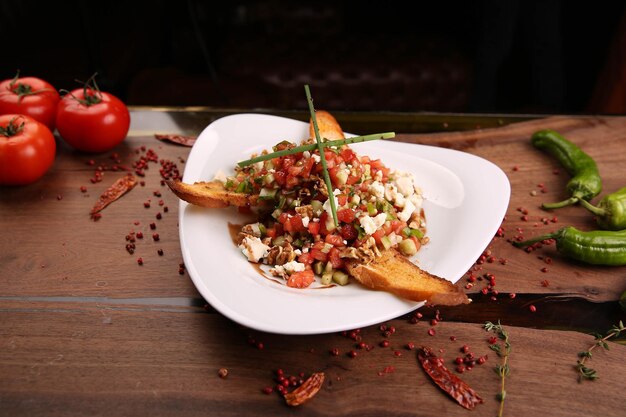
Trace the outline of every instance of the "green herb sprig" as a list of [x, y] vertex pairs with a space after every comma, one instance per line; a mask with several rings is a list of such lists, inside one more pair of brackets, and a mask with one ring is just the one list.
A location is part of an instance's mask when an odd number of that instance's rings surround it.
[[500, 322], [499, 320], [497, 325], [489, 321], [484, 324], [484, 328], [486, 331], [494, 333], [503, 343], [501, 344], [490, 344], [489, 348], [493, 350], [499, 357], [503, 359], [502, 364], [496, 365], [494, 369], [501, 379], [501, 388], [496, 397], [500, 402], [498, 417], [503, 417], [504, 403], [506, 397], [505, 382], [506, 377], [510, 374], [510, 369], [508, 365], [508, 360], [511, 350], [511, 346], [508, 334]]
[[622, 332], [626, 331], [626, 328], [621, 320], [618, 325], [614, 325], [607, 333], [604, 337], [599, 334], [594, 334], [596, 341], [589, 349], [578, 353], [579, 358], [575, 367], [578, 373], [578, 381], [579, 383], [585, 380], [590, 380], [592, 381], [598, 379], [597, 371], [585, 365], [586, 360], [592, 358], [592, 351], [599, 346], [609, 351], [609, 345], [607, 341], [612, 338], [619, 336]]
[[339, 222], [338, 221], [335, 198], [329, 174], [322, 141], [320, 136], [312, 98], [310, 92], [309, 86], [305, 85], [304, 87], [312, 121], [317, 144], [323, 169], [323, 175], [327, 187], [334, 225], [338, 226]]
[[[315, 144], [309, 144], [262, 155], [246, 160], [238, 162], [238, 166], [243, 167], [251, 165], [255, 163], [273, 159], [279, 157], [298, 153], [308, 151], [312, 151], [318, 149], [317, 143]], [[380, 133], [354, 137], [350, 138], [324, 142], [323, 144], [324, 148], [335, 147], [340, 147], [344, 145], [369, 141], [395, 138], [395, 132], [386, 132], [384, 133]]]

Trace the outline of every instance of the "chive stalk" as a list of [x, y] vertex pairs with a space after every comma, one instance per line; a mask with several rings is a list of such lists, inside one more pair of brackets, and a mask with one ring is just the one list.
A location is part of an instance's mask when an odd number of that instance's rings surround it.
[[[279, 157], [298, 153], [308, 151], [312, 151], [318, 149], [317, 143], [315, 144], [310, 144], [298, 146], [296, 147], [262, 155], [246, 160], [238, 162], [238, 166], [243, 167], [251, 165], [255, 163], [273, 159]], [[350, 138], [331, 141], [328, 141], [323, 144], [324, 147], [339, 147], [344, 145], [369, 141], [376, 140], [390, 139], [395, 137], [395, 132], [386, 132], [384, 133], [380, 133], [354, 137]]]
[[305, 92], [310, 112], [317, 144], [323, 169], [323, 175], [328, 191], [328, 196], [330, 203], [334, 224], [337, 228], [338, 224], [338, 221], [336, 209], [335, 199], [324, 152], [324, 146], [322, 143], [320, 136], [312, 98], [310, 92], [309, 86], [305, 83]]

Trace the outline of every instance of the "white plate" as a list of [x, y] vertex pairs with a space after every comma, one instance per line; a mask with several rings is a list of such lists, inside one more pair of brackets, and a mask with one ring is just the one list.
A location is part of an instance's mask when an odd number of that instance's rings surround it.
[[[355, 282], [343, 287], [339, 286], [323, 289], [293, 289], [263, 277], [232, 242], [227, 223], [243, 224], [244, 220], [236, 209], [203, 209], [180, 201], [179, 217], [180, 242], [186, 267], [196, 287], [207, 302], [224, 315], [245, 326], [263, 331], [286, 334], [312, 334], [333, 332], [357, 328], [382, 322], [410, 312], [423, 304], [405, 300], [384, 292], [368, 290]], [[429, 241], [413, 259], [424, 270], [455, 282], [469, 269], [489, 243], [500, 225], [508, 205], [510, 194], [510, 185], [505, 174], [491, 162], [470, 154], [444, 148], [387, 141], [372, 141], [351, 146], [357, 153], [381, 159], [387, 167], [414, 173], [417, 184], [422, 187], [425, 199], [424, 207]], [[308, 136], [308, 124], [296, 120], [261, 114], [239, 114], [222, 118], [212, 123], [201, 133], [187, 160], [183, 181], [188, 182], [211, 180], [218, 169], [231, 174], [235, 163], [272, 146], [282, 140], [299, 141]]]

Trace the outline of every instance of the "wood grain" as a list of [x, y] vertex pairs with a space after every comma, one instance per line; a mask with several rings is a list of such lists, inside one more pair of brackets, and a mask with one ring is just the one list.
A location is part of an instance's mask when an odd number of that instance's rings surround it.
[[[428, 336], [429, 322], [410, 324], [403, 319], [388, 322], [397, 329], [388, 348], [377, 346], [384, 337], [375, 325], [362, 330], [362, 341], [375, 346], [369, 353], [361, 349], [354, 360], [345, 355], [356, 343], [340, 334], [292, 337], [255, 332], [241, 327], [218, 315], [191, 308], [175, 312], [144, 311], [103, 304], [99, 306], [70, 303], [4, 302], [0, 311], [0, 415], [156, 415], [289, 415], [293, 413], [275, 393], [269, 396], [260, 392], [264, 387], [273, 385], [273, 371], [279, 368], [290, 374], [324, 371], [327, 376], [323, 389], [308, 403], [297, 410], [300, 415], [375, 415], [465, 416], [467, 412], [435, 387], [418, 366], [414, 351], [404, 348], [408, 342], [440, 349], [448, 367], [466, 343], [477, 356], [488, 355], [487, 363], [461, 375], [486, 401], [472, 412], [480, 416], [495, 416], [498, 403], [495, 397], [499, 381], [492, 368], [499, 362], [486, 341], [488, 335], [479, 324], [439, 322], [435, 336]], [[611, 344], [611, 350], [597, 352], [589, 364], [596, 368], [601, 380], [577, 384], [574, 368], [577, 353], [594, 342], [591, 336], [573, 332], [544, 331], [508, 326], [513, 349], [510, 359], [511, 374], [507, 382], [506, 415], [547, 415], [557, 416], [590, 415], [621, 416], [622, 377], [626, 371], [626, 347]], [[248, 342], [249, 336], [265, 344], [261, 351]], [[216, 374], [219, 368], [228, 368], [228, 378], [220, 379]], [[342, 352], [338, 357], [330, 355], [329, 350], [336, 347]], [[379, 374], [386, 366], [394, 366], [394, 372]]]

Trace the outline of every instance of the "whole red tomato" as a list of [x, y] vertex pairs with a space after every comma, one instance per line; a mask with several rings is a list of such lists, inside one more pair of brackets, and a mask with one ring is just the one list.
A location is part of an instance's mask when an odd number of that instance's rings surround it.
[[23, 114], [31, 117], [44, 124], [53, 132], [55, 126], [57, 105], [60, 100], [59, 94], [53, 86], [47, 82], [41, 79], [33, 77], [25, 77], [19, 78], [19, 72], [13, 79], [5, 80], [0, 83], [0, 114]]
[[80, 151], [96, 153], [108, 151], [123, 141], [128, 132], [130, 124], [130, 114], [124, 103], [112, 94], [100, 91], [96, 88], [86, 87], [81, 89], [77, 89], [65, 95], [58, 105], [56, 122], [58, 131], [63, 139], [73, 147]]
[[54, 162], [56, 147], [54, 137], [50, 130], [43, 124], [28, 116], [22, 115], [11, 114], [7, 115], [0, 115], [0, 185], [22, 185], [29, 184], [37, 180], [45, 174]]

